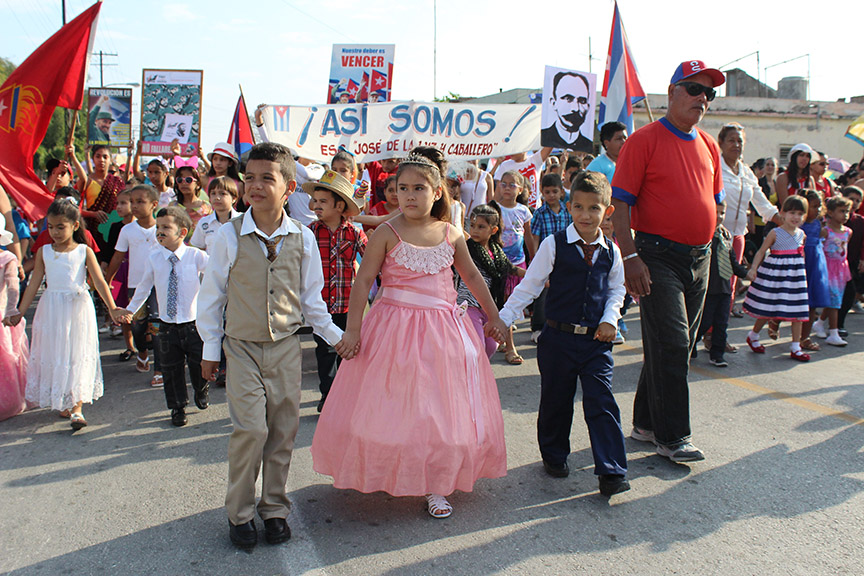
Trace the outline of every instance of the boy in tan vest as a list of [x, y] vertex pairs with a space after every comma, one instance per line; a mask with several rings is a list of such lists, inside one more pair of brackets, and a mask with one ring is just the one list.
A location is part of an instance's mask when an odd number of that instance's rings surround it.
[[298, 427], [301, 386], [301, 348], [296, 332], [304, 319], [318, 335], [333, 346], [341, 340], [342, 332], [333, 322], [322, 299], [323, 277], [320, 256], [313, 233], [285, 213], [283, 205], [296, 186], [294, 161], [288, 148], [267, 142], [254, 146], [249, 154], [245, 175], [245, 198], [251, 209], [220, 228], [215, 238], [199, 296], [198, 309], [198, 329], [204, 343], [202, 369], [204, 379], [213, 379], [219, 364], [220, 350], [223, 346], [227, 362], [226, 388], [233, 431], [229, 440], [229, 475], [226, 502], [232, 543], [241, 548], [251, 549], [257, 543], [255, 491], [255, 483], [262, 465], [262, 494], [256, 510], [264, 522], [267, 543], [278, 544], [291, 538], [286, 519], [290, 504], [284, 489]]

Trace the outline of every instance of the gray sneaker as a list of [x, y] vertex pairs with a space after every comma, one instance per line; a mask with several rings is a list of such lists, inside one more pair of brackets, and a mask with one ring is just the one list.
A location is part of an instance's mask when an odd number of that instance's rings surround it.
[[689, 462], [700, 461], [705, 459], [704, 453], [689, 442], [685, 442], [673, 446], [657, 445], [657, 453], [669, 459], [674, 462]]
[[653, 431], [639, 428], [635, 426], [632, 429], [630, 436], [632, 439], [643, 442], [648, 442], [654, 444], [656, 444], [655, 436]]

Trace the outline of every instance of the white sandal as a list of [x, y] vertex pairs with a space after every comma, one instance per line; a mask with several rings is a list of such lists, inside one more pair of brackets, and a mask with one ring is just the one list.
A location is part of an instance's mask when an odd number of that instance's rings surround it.
[[430, 515], [435, 518], [441, 519], [449, 517], [453, 513], [453, 508], [444, 496], [433, 494], [427, 494], [425, 497], [427, 501], [427, 509]]

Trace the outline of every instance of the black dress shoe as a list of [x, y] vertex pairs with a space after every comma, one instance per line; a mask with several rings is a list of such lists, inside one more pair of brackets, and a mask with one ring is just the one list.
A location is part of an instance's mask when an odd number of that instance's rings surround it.
[[623, 475], [599, 475], [599, 490], [602, 495], [607, 497], [630, 490], [630, 484]]
[[171, 420], [173, 425], [179, 427], [183, 426], [187, 424], [187, 419], [184, 408], [176, 408], [171, 410]]
[[317, 406], [317, 412], [320, 413], [322, 412], [325, 402], [326, 398], [321, 398]]
[[553, 464], [545, 460], [543, 460], [544, 469], [548, 475], [557, 478], [565, 478], [569, 476], [569, 467], [566, 461], [562, 464]]
[[197, 407], [202, 410], [209, 408], [209, 383], [206, 383], [202, 390], [194, 392], [194, 400]]
[[242, 549], [252, 549], [257, 543], [257, 531], [253, 520], [239, 525], [235, 525], [229, 522], [229, 534], [232, 544]]
[[289, 526], [284, 518], [272, 518], [264, 520], [265, 532], [265, 538], [268, 544], [280, 544], [290, 539], [291, 533]]
[[847, 330], [843, 328], [839, 328], [841, 329], [838, 329], [838, 334], [841, 338], [845, 338], [849, 335]]

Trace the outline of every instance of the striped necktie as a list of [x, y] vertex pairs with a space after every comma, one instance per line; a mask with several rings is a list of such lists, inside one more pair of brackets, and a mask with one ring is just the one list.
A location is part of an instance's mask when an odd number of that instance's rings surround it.
[[721, 233], [719, 236], [717, 260], [718, 274], [722, 280], [730, 280], [733, 274], [733, 270], [730, 258], [730, 251], [731, 245]]
[[256, 232], [255, 234], [258, 239], [264, 244], [267, 250], [267, 258], [271, 263], [275, 260], [278, 254], [276, 250], [280, 237], [277, 237], [273, 239], [268, 239], [261, 235]]

